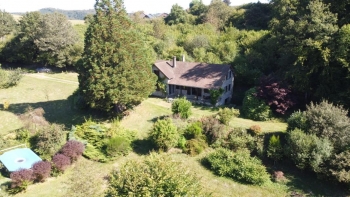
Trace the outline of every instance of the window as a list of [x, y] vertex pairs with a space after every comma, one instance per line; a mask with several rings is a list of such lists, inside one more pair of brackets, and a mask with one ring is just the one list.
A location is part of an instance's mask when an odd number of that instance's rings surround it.
[[229, 84], [228, 89], [228, 91], [231, 91], [231, 84]]
[[209, 89], [204, 89], [204, 93], [209, 94], [209, 92], [210, 94]]
[[180, 86], [176, 85], [176, 89], [180, 89]]

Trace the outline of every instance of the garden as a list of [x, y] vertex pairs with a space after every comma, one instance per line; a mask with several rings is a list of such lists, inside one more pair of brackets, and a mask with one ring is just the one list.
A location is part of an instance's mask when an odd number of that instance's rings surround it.
[[[25, 143], [44, 160], [34, 165], [31, 170], [21, 170], [10, 174], [2, 167], [0, 196], [123, 196], [128, 196], [130, 192], [141, 195], [192, 196], [249, 196], [253, 194], [263, 196], [307, 195], [346, 195], [346, 189], [342, 186], [316, 178], [326, 170], [316, 167], [328, 163], [326, 150], [332, 150], [334, 142], [321, 138], [316, 129], [305, 124], [319, 108], [311, 105], [310, 111], [304, 113], [296, 112], [286, 121], [272, 117], [265, 121], [256, 121], [244, 118], [241, 110], [230, 107], [216, 108], [205, 106], [194, 106], [185, 99], [181, 98], [169, 103], [159, 98], [149, 98], [128, 112], [129, 115], [120, 120], [108, 117], [98, 111], [77, 109], [74, 105], [75, 99], [72, 95], [77, 87], [73, 82], [68, 87], [66, 81], [77, 82], [75, 73], [46, 74], [25, 74], [17, 86], [0, 90], [1, 114], [5, 124], [1, 124], [1, 149]], [[315, 131], [311, 138], [302, 133], [297, 129]], [[302, 147], [303, 136], [311, 139], [308, 147]], [[314, 146], [330, 146], [324, 148], [320, 147], [318, 152], [312, 152]], [[333, 172], [344, 167], [331, 164]], [[302, 155], [293, 155], [301, 149], [305, 150]], [[339, 161], [344, 159], [344, 154], [338, 154]], [[17, 92], [23, 92], [29, 96], [23, 97]], [[5, 101], [10, 104], [5, 110]], [[331, 104], [320, 104], [327, 108]], [[341, 150], [343, 146], [339, 145], [336, 149]], [[53, 87], [57, 91], [47, 91]], [[294, 163], [303, 164], [295, 167]], [[341, 177], [341, 172], [335, 176]]]

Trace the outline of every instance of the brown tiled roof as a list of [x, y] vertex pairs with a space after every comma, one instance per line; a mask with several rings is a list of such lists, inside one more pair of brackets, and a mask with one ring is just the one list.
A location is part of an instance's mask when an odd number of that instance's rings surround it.
[[153, 65], [156, 67], [169, 79], [169, 84], [176, 85], [186, 86], [191, 87], [204, 88], [208, 89], [221, 87], [224, 81], [225, 81], [225, 77], [230, 69], [230, 65], [213, 64], [201, 63], [176, 61], [176, 67], [174, 67], [172, 61], [159, 60]]

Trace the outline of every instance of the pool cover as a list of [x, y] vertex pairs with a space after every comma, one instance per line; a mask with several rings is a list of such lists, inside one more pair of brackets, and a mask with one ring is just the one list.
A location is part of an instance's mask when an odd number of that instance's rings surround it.
[[6, 152], [0, 156], [0, 160], [4, 165], [10, 172], [16, 171], [20, 169], [30, 169], [34, 163], [35, 163], [42, 160], [39, 156], [34, 153], [31, 149], [27, 148], [19, 148]]

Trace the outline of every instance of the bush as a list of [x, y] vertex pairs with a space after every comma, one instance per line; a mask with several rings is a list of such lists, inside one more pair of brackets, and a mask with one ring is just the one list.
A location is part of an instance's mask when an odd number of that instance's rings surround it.
[[239, 114], [239, 110], [235, 109], [230, 109], [225, 107], [224, 109], [220, 108], [218, 114], [217, 114], [219, 118], [220, 123], [224, 124], [225, 125], [229, 125], [230, 120], [234, 117], [238, 117], [240, 113]]
[[185, 152], [190, 155], [193, 156], [200, 154], [207, 146], [207, 144], [205, 140], [203, 139], [197, 138], [186, 141], [186, 145]]
[[185, 98], [178, 98], [174, 100], [171, 107], [172, 109], [173, 114], [177, 114], [180, 115], [181, 118], [185, 119], [189, 118], [189, 117], [191, 114], [192, 113], [191, 110], [192, 105], [190, 101], [189, 101]]
[[62, 154], [57, 154], [53, 156], [52, 161], [55, 169], [60, 173], [64, 172], [71, 164], [71, 159], [68, 157]]
[[277, 136], [273, 135], [269, 140], [269, 143], [267, 152], [267, 156], [275, 161], [279, 160], [281, 159], [283, 155], [283, 151], [279, 136]]
[[228, 133], [226, 128], [213, 116], [209, 116], [201, 119], [202, 126], [203, 130], [203, 132], [206, 136], [209, 143], [210, 144], [212, 144], [216, 142], [217, 140], [227, 138]]
[[76, 161], [83, 153], [85, 149], [85, 147], [83, 143], [74, 140], [70, 140], [61, 148], [60, 153], [61, 153], [66, 156], [70, 158], [71, 160], [71, 162]]
[[35, 147], [35, 151], [40, 154], [41, 158], [48, 159], [57, 152], [59, 151], [62, 146], [66, 141], [66, 132], [62, 129], [65, 129], [63, 125], [52, 124], [52, 125], [46, 127], [38, 133], [37, 138], [37, 143], [33, 146]]
[[322, 101], [321, 103], [315, 104], [311, 103], [311, 105], [307, 107], [305, 114], [307, 118], [308, 122], [310, 126], [306, 132], [313, 134], [320, 138], [328, 138], [332, 143], [335, 149], [339, 152], [343, 151], [349, 146], [350, 142], [350, 120], [347, 115], [348, 111], [341, 106], [336, 106], [326, 101]]
[[287, 131], [291, 131], [295, 129], [299, 129], [303, 131], [307, 131], [309, 128], [309, 126], [306, 115], [305, 113], [300, 111], [295, 111], [297, 112], [292, 113], [290, 117], [287, 120], [288, 128], [287, 126]]
[[112, 138], [106, 143], [106, 151], [107, 155], [114, 157], [114, 156], [123, 155], [127, 155], [132, 149], [131, 145], [131, 141], [125, 137], [121, 136], [117, 136]]
[[187, 140], [188, 139], [198, 138], [202, 137], [203, 133], [202, 135], [202, 126], [201, 122], [194, 122], [187, 126], [187, 127], [184, 134]]
[[11, 173], [10, 175], [11, 183], [11, 188], [9, 192], [15, 194], [13, 193], [18, 193], [26, 190], [29, 184], [30, 185], [33, 181], [33, 171], [29, 169], [22, 169]]
[[109, 186], [107, 192], [107, 196], [181, 196], [202, 196], [201, 187], [198, 178], [193, 175], [189, 170], [173, 160], [169, 155], [163, 155], [152, 153], [144, 159], [131, 160], [125, 163], [119, 170], [112, 173], [109, 179]]
[[246, 91], [242, 106], [242, 113], [246, 118], [258, 121], [266, 121], [271, 119], [272, 117], [272, 112], [269, 106], [267, 105], [256, 97], [256, 88], [252, 88], [247, 91]]
[[166, 151], [176, 146], [180, 137], [180, 135], [177, 131], [177, 127], [173, 124], [171, 119], [167, 118], [168, 119], [161, 120], [157, 120], [154, 124], [152, 129], [151, 130], [150, 138], [151, 140], [156, 146], [158, 148]]
[[8, 88], [14, 86], [16, 86], [22, 77], [23, 77], [22, 70], [19, 68], [13, 70], [13, 69], [7, 71], [2, 69], [0, 64], [0, 88]]
[[51, 172], [51, 163], [46, 161], [40, 161], [36, 163], [32, 166], [32, 167], [34, 179], [39, 182], [44, 182], [45, 180], [45, 179], [49, 177]]
[[241, 151], [234, 153], [226, 149], [220, 148], [213, 152], [208, 155], [205, 159], [210, 165], [210, 169], [214, 171], [217, 175], [229, 177], [235, 180], [243, 182], [257, 185], [261, 185], [265, 183], [270, 181], [269, 177], [270, 177], [266, 170], [265, 166], [263, 166], [261, 161], [255, 157], [251, 157], [249, 151]]
[[248, 133], [246, 129], [240, 128], [235, 128], [229, 132], [228, 137], [225, 141], [222, 146], [232, 150], [248, 149], [248, 150], [252, 151], [254, 150], [256, 146], [255, 142], [255, 138]]
[[298, 129], [292, 130], [289, 135], [287, 140], [288, 144], [288, 155], [294, 162], [298, 168], [302, 169], [309, 168], [317, 173], [327, 173], [328, 170], [322, 168], [327, 160], [329, 159], [332, 153], [333, 149], [331, 142], [327, 139], [321, 139], [314, 135], [307, 134], [302, 131]]
[[220, 88], [218, 89], [211, 89], [209, 90], [210, 96], [210, 102], [214, 107], [217, 104], [218, 100], [219, 97], [224, 93], [224, 89]]
[[259, 135], [262, 131], [261, 132], [261, 127], [258, 125], [252, 125], [249, 130], [256, 135]]
[[350, 182], [350, 150], [348, 150], [334, 156], [336, 157], [331, 161], [331, 166], [332, 164], [331, 170], [332, 176], [336, 178], [337, 181], [349, 184]]

